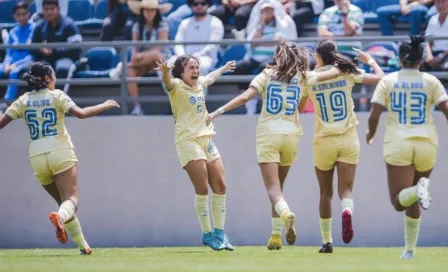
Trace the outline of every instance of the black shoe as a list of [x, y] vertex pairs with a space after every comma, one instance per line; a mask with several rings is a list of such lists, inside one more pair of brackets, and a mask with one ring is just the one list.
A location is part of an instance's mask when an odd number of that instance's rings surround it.
[[319, 251], [319, 253], [333, 253], [333, 250], [332, 243], [325, 243], [327, 244], [323, 244]]

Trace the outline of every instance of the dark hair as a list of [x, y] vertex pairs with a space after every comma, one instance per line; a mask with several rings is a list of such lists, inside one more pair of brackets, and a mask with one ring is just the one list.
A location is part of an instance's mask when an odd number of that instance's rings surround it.
[[325, 39], [318, 42], [316, 49], [316, 53], [321, 57], [325, 65], [336, 65], [340, 69], [342, 73], [347, 73], [356, 75], [360, 74], [360, 72], [352, 60], [348, 57], [343, 55], [337, 50], [337, 45], [333, 40]]
[[302, 76], [302, 80], [306, 80], [306, 72], [309, 68], [309, 54], [307, 49], [303, 47], [299, 47], [294, 44], [290, 43], [286, 41], [281, 41], [278, 45], [276, 50], [275, 59], [275, 64], [270, 67], [275, 70], [276, 74], [276, 80], [283, 82], [289, 83], [293, 77], [294, 77], [300, 72]]
[[[143, 13], [144, 12], [143, 7], [141, 10], [139, 22], [139, 27], [138, 31], [139, 35], [139, 40], [143, 40], [143, 33], [144, 27], [146, 23], [146, 20]], [[158, 28], [160, 23], [162, 20], [162, 18], [159, 10], [158, 9], [155, 17], [154, 16], [153, 26], [154, 28]], [[157, 37], [156, 38], [157, 40]], [[149, 38], [148, 39], [149, 41]]]
[[59, 7], [59, 1], [57, 0], [43, 0], [43, 4], [42, 5], [43, 7], [47, 5], [54, 5], [58, 7]]
[[16, 4], [13, 8], [13, 12], [14, 14], [17, 10], [22, 9], [26, 9], [24, 10], [28, 11], [29, 7], [27, 3], [23, 1], [21, 1], [17, 3]]
[[181, 75], [184, 71], [184, 69], [190, 59], [195, 59], [199, 64], [199, 60], [193, 56], [189, 55], [185, 55], [179, 57], [175, 60], [173, 69], [172, 70], [172, 74], [174, 78], [177, 78], [181, 79]]
[[52, 68], [48, 63], [44, 62], [36, 62], [31, 66], [29, 71], [25, 73], [22, 77], [22, 81], [23, 80], [27, 82], [29, 87], [32, 91], [36, 90], [37, 91], [43, 89], [47, 87], [48, 83], [45, 79], [45, 76], [49, 76], [53, 73], [53, 69]]
[[411, 66], [419, 64], [422, 61], [424, 49], [423, 43], [425, 42], [425, 37], [423, 36], [418, 36], [414, 35], [416, 36], [410, 36], [411, 42], [404, 42], [400, 44], [399, 49], [399, 56], [404, 66]]
[[[187, 4], [190, 8], [192, 6], [195, 0], [187, 0]], [[212, 6], [213, 2], [212, 4], [212, 0], [202, 0], [203, 2], [207, 3], [208, 6]]]

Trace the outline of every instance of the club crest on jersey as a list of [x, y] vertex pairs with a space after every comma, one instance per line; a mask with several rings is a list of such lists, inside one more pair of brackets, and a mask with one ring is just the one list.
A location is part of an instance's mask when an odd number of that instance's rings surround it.
[[189, 101], [189, 102], [191, 105], [195, 105], [197, 102], [197, 101], [196, 97], [192, 96], [190, 96]]
[[214, 151], [214, 143], [209, 143], [207, 147], [208, 154], [209, 153], [213, 153]]

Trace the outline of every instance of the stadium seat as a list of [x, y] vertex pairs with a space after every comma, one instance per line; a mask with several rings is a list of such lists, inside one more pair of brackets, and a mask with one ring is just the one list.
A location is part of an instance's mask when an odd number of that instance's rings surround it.
[[231, 45], [226, 48], [222, 53], [218, 62], [217, 67], [220, 67], [224, 65], [229, 61], [234, 60], [238, 61], [243, 59], [247, 52], [247, 49], [245, 45], [241, 44], [242, 45]]
[[94, 12], [94, 8], [93, 1], [91, 0], [71, 0], [69, 1], [68, 12], [68, 16], [74, 20], [76, 25], [81, 26], [82, 26], [89, 23], [93, 17]]
[[29, 6], [29, 11], [32, 16], [34, 13], [36, 13], [37, 9], [36, 10], [36, 5], [35, 1], [32, 1]]
[[107, 17], [108, 13], [108, 0], [99, 0], [96, 5], [94, 9], [94, 13], [93, 18], [84, 22], [82, 26], [84, 27], [95, 28], [101, 28], [103, 24], [104, 19]]
[[375, 12], [380, 7], [390, 5], [399, 4], [399, 0], [374, 0], [376, 1], [372, 1], [372, 11]]
[[[382, 41], [380, 42], [372, 42], [368, 44], [364, 47], [364, 51], [369, 53], [378, 63], [385, 73], [388, 73], [396, 71], [399, 69], [398, 52], [398, 46], [395, 42], [387, 41]], [[368, 72], [372, 72], [371, 66], [364, 64], [364, 69]]]
[[6, 28], [10, 28], [16, 24], [15, 21], [13, 17], [13, 8], [17, 2], [16, 0], [2, 0], [4, 1], [0, 1], [0, 27]]
[[86, 52], [84, 56], [88, 59], [87, 66], [87, 70], [77, 72], [75, 76], [77, 78], [98, 78], [109, 77], [109, 71], [116, 66], [116, 61], [115, 63], [117, 53], [114, 47], [96, 47], [90, 49]]
[[359, 7], [363, 12], [367, 12], [371, 11], [371, 2], [373, 2], [374, 1], [366, 0], [352, 0], [351, 3]]

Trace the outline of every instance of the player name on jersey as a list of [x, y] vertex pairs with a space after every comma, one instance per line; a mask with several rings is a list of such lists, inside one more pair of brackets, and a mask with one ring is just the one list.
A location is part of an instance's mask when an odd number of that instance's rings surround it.
[[332, 82], [325, 83], [321, 83], [313, 86], [312, 89], [313, 92], [318, 91], [333, 90], [331, 89], [346, 87], [347, 85], [347, 84], [346, 80], [341, 80]]
[[30, 101], [29, 99], [26, 103], [26, 107], [40, 107], [51, 106], [51, 101], [49, 99], [46, 99], [42, 100], [36, 100]]

